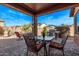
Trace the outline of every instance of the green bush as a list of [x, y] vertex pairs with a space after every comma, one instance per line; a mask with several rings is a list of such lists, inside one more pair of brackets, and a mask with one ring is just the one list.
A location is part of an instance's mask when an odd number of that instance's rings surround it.
[[31, 30], [31, 25], [30, 24], [26, 24], [22, 26], [22, 30], [25, 32], [30, 32]]
[[59, 26], [55, 28], [59, 31], [60, 31], [59, 36], [60, 37], [65, 33], [68, 27], [69, 26]]

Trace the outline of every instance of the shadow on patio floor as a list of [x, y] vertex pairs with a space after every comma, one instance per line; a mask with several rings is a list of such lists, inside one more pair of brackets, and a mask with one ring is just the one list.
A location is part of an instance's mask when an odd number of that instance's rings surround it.
[[[18, 38], [14, 37], [16, 38], [14, 38], [0, 39], [0, 56], [25, 56], [26, 54], [27, 49], [25, 48], [27, 48], [24, 40], [21, 40], [17, 41]], [[69, 38], [67, 41], [66, 45], [65, 46], [65, 51], [64, 51], [66, 56], [77, 56], [78, 55], [79, 57], [79, 48], [74, 42], [72, 38]], [[57, 56], [62, 55], [61, 51], [55, 50], [56, 49], [51, 49], [51, 56], [55, 56], [53, 55]], [[43, 55], [43, 47], [42, 49], [39, 53], [40, 56]], [[32, 55], [36, 55], [35, 54], [31, 53], [28, 54], [32, 56]]]

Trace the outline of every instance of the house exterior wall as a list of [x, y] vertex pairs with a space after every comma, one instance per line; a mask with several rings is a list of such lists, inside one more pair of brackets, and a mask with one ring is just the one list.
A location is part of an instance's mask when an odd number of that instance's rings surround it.
[[0, 26], [4, 26], [4, 22], [0, 22]]
[[52, 27], [46, 27], [47, 29], [47, 31], [52, 30], [56, 29], [55, 28], [55, 26], [50, 26]]
[[38, 28], [38, 34], [36, 35], [40, 36], [42, 32], [42, 29], [40, 28]]
[[42, 32], [42, 29], [47, 25], [44, 24], [40, 24], [42, 25], [38, 25], [37, 28], [38, 28], [37, 35], [40, 36]]
[[74, 35], [74, 25], [71, 25], [70, 28], [70, 34], [69, 35], [73, 37]]

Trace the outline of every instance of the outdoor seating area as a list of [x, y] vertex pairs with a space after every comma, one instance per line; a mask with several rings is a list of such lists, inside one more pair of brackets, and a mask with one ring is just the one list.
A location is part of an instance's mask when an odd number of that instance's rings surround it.
[[[74, 43], [73, 38], [72, 38], [68, 36], [68, 32], [66, 32], [64, 36], [62, 37], [64, 38], [59, 38], [55, 39], [55, 37], [47, 36], [44, 38], [40, 36], [36, 37], [32, 34], [34, 33], [27, 33], [23, 34], [23, 38], [21, 38], [22, 40], [17, 41], [18, 37], [16, 36], [12, 37], [14, 36], [10, 37], [2, 37], [4, 38], [0, 39], [0, 42], [3, 42], [1, 43], [0, 44], [0, 48], [1, 46], [0, 51], [0, 55], [8, 55], [23, 56], [36, 56], [34, 55], [41, 56], [52, 56], [57, 55], [55, 56], [59, 55], [58, 56], [60, 55], [61, 56], [65, 55], [63, 56], [70, 55], [78, 55], [77, 52], [78, 54], [78, 46]], [[76, 48], [77, 50], [75, 50]], [[71, 53], [68, 53], [69, 52]]]
[[[68, 29], [64, 32], [66, 33], [62, 35], [64, 35], [62, 39], [61, 43], [53, 42], [53, 40], [57, 40], [57, 38], [55, 39], [52, 35], [52, 38], [47, 36], [45, 36], [44, 32], [42, 38], [35, 37], [33, 34], [34, 33], [27, 33], [23, 35], [27, 48], [27, 54], [28, 56], [28, 51], [36, 53], [37, 56], [38, 54], [38, 52], [42, 49], [40, 48], [44, 47], [44, 56], [48, 56], [46, 55], [50, 56], [50, 48], [54, 48], [62, 51], [62, 52], [64, 56], [64, 46], [66, 42], [66, 40], [67, 40], [69, 35], [68, 30]], [[48, 45], [49, 48], [48, 48], [47, 47], [47, 43]], [[38, 42], [38, 41], [42, 41], [40, 42], [42, 43]], [[48, 50], [47, 52], [47, 48]], [[41, 39], [42, 39], [43, 40], [41, 40]], [[39, 43], [36, 43], [37, 42]]]
[[[2, 13], [1, 14], [3, 18], [4, 19], [0, 21], [0, 56], [79, 56], [79, 42], [78, 37], [79, 37], [78, 32], [79, 28], [78, 30], [78, 24], [79, 20], [76, 18], [79, 18], [77, 14], [79, 9], [78, 7], [79, 5], [78, 3], [71, 3], [73, 4], [69, 3], [35, 3], [37, 4], [31, 3], [27, 4], [27, 3], [5, 3], [1, 5], [0, 4], [1, 13], [3, 10], [4, 8], [4, 14]], [[6, 18], [5, 15], [8, 15]], [[9, 21], [9, 23], [6, 22]], [[7, 10], [8, 12], [5, 11]]]
[[[27, 56], [26, 52], [27, 53], [27, 47], [26, 44], [24, 40], [19, 40], [18, 42], [16, 39], [19, 39], [15, 37], [15, 38], [7, 38], [5, 37], [5, 38], [0, 39], [0, 55], [3, 56], [5, 55], [5, 56], [8, 56], [9, 55], [9, 56]], [[68, 38], [67, 42], [66, 43], [64, 49], [65, 56], [78, 56], [79, 55], [79, 47], [74, 43], [73, 38]], [[50, 48], [51, 53], [50, 54], [51, 56], [62, 56], [62, 52], [53, 48]], [[44, 55], [44, 48], [42, 48], [38, 54], [39, 54], [39, 56], [43, 56]], [[30, 52], [28, 53], [28, 56], [36, 56], [36, 54], [32, 52]], [[58, 41], [56, 41], [56, 42], [61, 42], [61, 39], [58, 39]], [[6, 43], [4, 44], [4, 43]], [[6, 38], [6, 39], [5, 38]], [[55, 42], [55, 41], [54, 42]], [[48, 46], [48, 45], [47, 46]], [[48, 49], [47, 49], [48, 50]]]

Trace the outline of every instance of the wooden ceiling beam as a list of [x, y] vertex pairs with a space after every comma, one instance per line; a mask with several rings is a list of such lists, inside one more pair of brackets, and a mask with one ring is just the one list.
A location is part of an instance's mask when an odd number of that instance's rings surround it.
[[16, 4], [23, 7], [21, 8], [24, 8], [33, 13], [33, 14], [37, 12], [31, 8], [27, 5], [23, 3], [18, 3]]
[[71, 8], [70, 17], [74, 17], [77, 13], [79, 11], [79, 7], [74, 7], [72, 9]]
[[58, 4], [50, 6], [49, 8], [42, 10], [36, 13], [37, 16], [50, 13], [53, 12], [54, 12], [65, 9], [74, 7], [79, 6], [79, 3], [58, 3]]
[[27, 6], [26, 4], [22, 3], [5, 3], [2, 5], [4, 5], [10, 8], [14, 9], [23, 13], [26, 14], [33, 16], [33, 15], [37, 15], [37, 16], [50, 13], [53, 12], [54, 12], [68, 8], [73, 8], [71, 11], [72, 12], [73, 12], [73, 13], [71, 13], [70, 17], [71, 16], [73, 15], [74, 11], [75, 10], [73, 7], [79, 6], [79, 3], [57, 3], [48, 7], [49, 8], [45, 8], [42, 10], [38, 11], [38, 12]]
[[27, 14], [33, 16], [34, 12], [30, 10], [28, 9], [30, 8], [25, 8], [25, 6], [23, 6], [24, 4], [23, 5], [20, 3], [3, 3], [5, 4], [1, 4], [3, 5], [13, 9], [21, 12], [25, 14]]

